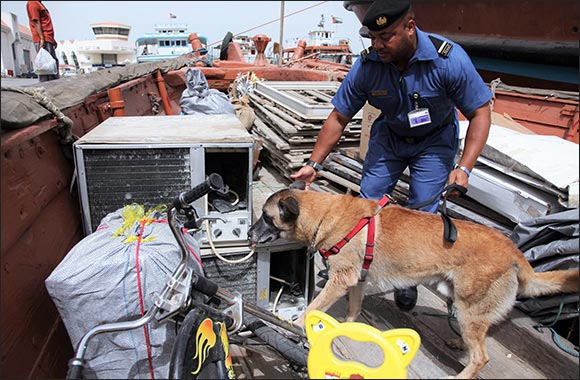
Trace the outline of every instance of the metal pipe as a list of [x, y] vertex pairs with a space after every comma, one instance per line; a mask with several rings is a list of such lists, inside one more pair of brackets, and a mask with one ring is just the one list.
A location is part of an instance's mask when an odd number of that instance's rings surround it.
[[108, 94], [110, 107], [113, 112], [113, 116], [125, 116], [125, 104], [122, 95], [121, 88], [115, 87], [108, 89]]
[[92, 337], [101, 333], [108, 332], [131, 330], [145, 325], [150, 321], [158, 310], [157, 306], [152, 306], [152, 308], [142, 317], [136, 320], [132, 321], [112, 323], [96, 326], [83, 336], [78, 346], [76, 356], [73, 360], [80, 360], [84, 359], [84, 355], [87, 347], [88, 342]]
[[279, 49], [278, 47], [279, 55], [278, 66], [282, 66], [283, 56], [283, 39], [284, 19], [284, 2], [283, 0], [281, 1], [280, 16], [280, 32]]
[[169, 101], [168, 94], [166, 89], [164, 80], [160, 70], [157, 70], [156, 73], [155, 79], [157, 83], [159, 92], [164, 106], [166, 115], [173, 115], [173, 112]]

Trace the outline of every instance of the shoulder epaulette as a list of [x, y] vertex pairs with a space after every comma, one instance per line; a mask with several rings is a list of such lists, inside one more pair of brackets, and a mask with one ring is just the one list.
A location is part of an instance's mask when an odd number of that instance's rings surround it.
[[361, 51], [360, 55], [363, 62], [365, 62], [367, 61], [367, 57], [370, 53], [372, 49], [372, 46], [370, 46], [368, 47], [362, 51]]
[[431, 35], [428, 35], [429, 38], [435, 47], [440, 57], [446, 58], [448, 57], [451, 50], [452, 50], [453, 46], [450, 42], [442, 40]]

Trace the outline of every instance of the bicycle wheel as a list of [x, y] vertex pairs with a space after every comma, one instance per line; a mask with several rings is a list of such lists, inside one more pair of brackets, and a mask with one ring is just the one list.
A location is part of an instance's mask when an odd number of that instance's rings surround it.
[[234, 379], [235, 375], [230, 354], [226, 328], [223, 317], [216, 313], [211, 313], [204, 309], [196, 308], [188, 312], [178, 333], [172, 352], [169, 373], [169, 379]]
[[276, 350], [281, 355], [292, 364], [301, 367], [307, 367], [308, 349], [299, 341], [297, 342], [287, 337], [275, 329], [267, 325], [262, 321], [252, 315], [246, 314], [244, 317], [244, 325], [264, 342]]

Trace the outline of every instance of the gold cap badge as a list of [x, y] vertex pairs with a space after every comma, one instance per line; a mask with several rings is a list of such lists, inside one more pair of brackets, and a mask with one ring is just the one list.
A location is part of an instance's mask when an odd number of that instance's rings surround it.
[[376, 19], [376, 25], [380, 27], [385, 25], [386, 23], [387, 25], [387, 18], [385, 16], [381, 16]]

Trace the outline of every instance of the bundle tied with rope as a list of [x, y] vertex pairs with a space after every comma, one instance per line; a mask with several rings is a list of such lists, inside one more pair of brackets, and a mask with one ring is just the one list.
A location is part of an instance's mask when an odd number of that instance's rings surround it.
[[57, 124], [54, 130], [59, 136], [61, 145], [70, 147], [70, 149], [65, 149], [64, 151], [67, 158], [72, 159], [72, 144], [79, 138], [73, 134], [73, 121], [58, 108], [46, 93], [45, 87], [34, 87], [30, 88], [24, 87], [8, 87], [2, 86], [2, 91], [10, 91], [29, 96], [32, 99], [47, 110], [56, 118]]
[[[131, 204], [105, 216], [96, 230], [74, 246], [45, 281], [46, 287], [61, 316], [71, 341], [72, 347], [76, 348], [83, 336], [94, 327], [106, 323], [137, 320], [153, 306], [155, 295], [160, 293], [181, 260], [181, 252], [168, 225], [164, 206], [158, 206], [147, 210], [140, 204]], [[175, 321], [169, 320], [161, 324], [154, 323], [141, 328], [110, 334], [98, 334], [93, 339], [97, 341], [88, 346], [85, 357], [87, 364], [83, 373], [83, 378], [167, 378], [171, 352], [178, 330]], [[187, 265], [196, 273], [203, 274], [197, 240], [184, 232], [184, 238], [189, 250]]]

